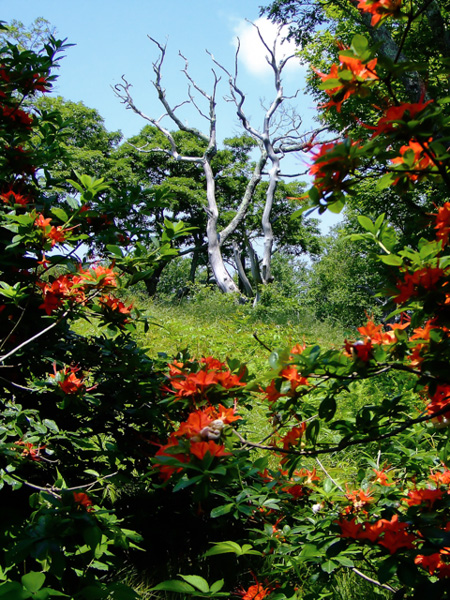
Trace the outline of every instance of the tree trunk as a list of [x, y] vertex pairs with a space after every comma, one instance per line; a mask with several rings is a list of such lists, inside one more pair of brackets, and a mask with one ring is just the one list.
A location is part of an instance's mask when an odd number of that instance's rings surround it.
[[253, 296], [253, 290], [249, 280], [246, 274], [244, 265], [241, 258], [241, 252], [236, 242], [233, 242], [233, 251], [234, 259], [236, 266], [237, 272], [241, 283], [247, 296]]
[[218, 211], [215, 195], [215, 182], [213, 172], [207, 155], [203, 162], [203, 166], [206, 178], [207, 195], [208, 205], [207, 211], [208, 219], [207, 225], [208, 255], [210, 264], [218, 287], [225, 293], [239, 293], [239, 289], [226, 269], [221, 252], [218, 233], [217, 231]]
[[168, 262], [162, 261], [157, 264], [157, 265], [153, 273], [149, 279], [145, 279], [144, 281], [147, 293], [149, 297], [153, 297], [156, 293], [158, 284], [163, 270], [167, 263]]

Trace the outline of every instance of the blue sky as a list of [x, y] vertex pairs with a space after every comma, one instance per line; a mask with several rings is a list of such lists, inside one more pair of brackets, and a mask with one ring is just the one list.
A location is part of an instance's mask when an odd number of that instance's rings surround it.
[[[125, 109], [111, 89], [124, 75], [131, 84], [134, 98], [139, 107], [150, 116], [160, 116], [163, 111], [157, 100], [152, 83], [152, 63], [158, 58], [158, 52], [147, 36], [151, 36], [163, 44], [167, 42], [167, 56], [163, 70], [163, 82], [170, 100], [176, 104], [186, 98], [185, 78], [181, 73], [184, 63], [177, 54], [180, 50], [188, 60], [190, 72], [194, 78], [208, 93], [211, 89], [213, 65], [205, 50], [212, 52], [217, 60], [233, 70], [236, 36], [241, 39], [240, 84], [249, 97], [246, 103], [248, 113], [257, 129], [262, 125], [263, 112], [260, 106], [261, 100], [270, 101], [273, 97], [273, 81], [264, 59], [265, 52], [248, 20], [259, 23], [266, 37], [274, 36], [271, 25], [258, 19], [261, 0], [192, 0], [188, 2], [177, 0], [78, 0], [74, 2], [67, 0], [16, 0], [12, 3], [0, 0], [2, 19], [7, 22], [16, 19], [29, 26], [36, 17], [43, 17], [57, 28], [58, 37], [65, 38], [76, 46], [68, 49], [63, 60], [55, 91], [67, 99], [84, 102], [88, 106], [98, 109], [109, 130], [121, 130], [126, 138], [137, 133], [146, 124], [140, 117]], [[218, 94], [218, 129], [219, 139], [236, 134], [239, 130], [231, 104], [221, 100], [227, 92], [226, 76], [221, 78]], [[294, 58], [285, 73], [285, 89], [288, 95], [303, 87], [305, 70]], [[300, 91], [295, 103], [302, 117], [305, 132], [313, 128], [314, 102]], [[191, 125], [203, 129], [205, 121], [191, 111], [181, 112], [180, 116]], [[288, 166], [291, 172], [305, 171], [305, 157], [301, 156], [289, 160]], [[280, 50], [289, 53], [293, 50], [285, 45]], [[327, 216], [326, 224], [336, 220]]]

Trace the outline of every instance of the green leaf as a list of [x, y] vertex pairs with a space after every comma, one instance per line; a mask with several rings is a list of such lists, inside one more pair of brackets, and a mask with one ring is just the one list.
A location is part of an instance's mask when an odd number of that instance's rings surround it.
[[339, 567], [339, 563], [336, 562], [332, 560], [327, 560], [321, 564], [321, 568], [324, 572], [328, 573], [332, 573], [335, 569]]
[[161, 590], [182, 593], [186, 593], [191, 594], [195, 592], [195, 588], [187, 583], [183, 581], [175, 580], [166, 580], [155, 586], [148, 591], [154, 591]]
[[224, 581], [225, 580], [221, 579], [216, 581], [210, 586], [210, 592], [213, 593], [219, 592], [223, 587], [224, 583]]
[[0, 585], [0, 598], [5, 598], [8, 600], [12, 600], [17, 599], [22, 597], [23, 591], [23, 587], [17, 582], [5, 582]]
[[398, 565], [398, 559], [394, 556], [390, 556], [385, 560], [381, 563], [378, 569], [378, 579], [380, 583], [385, 583], [391, 579], [397, 571]]
[[115, 245], [107, 245], [106, 247], [108, 251], [118, 258], [123, 258], [123, 254], [122, 250], [119, 246]]
[[390, 187], [392, 183], [395, 179], [396, 178], [395, 174], [391, 173], [385, 173], [377, 182], [376, 186], [376, 190], [380, 191], [387, 188], [388, 187]]
[[51, 212], [60, 220], [64, 222], [64, 223], [68, 221], [69, 218], [67, 214], [62, 208], [58, 207], [52, 207]]
[[179, 576], [192, 585], [204, 593], [208, 593], [209, 591], [209, 585], [205, 579], [199, 576], [195, 575], [182, 575], [180, 574]]
[[234, 503], [228, 503], [230, 504], [226, 504], [213, 508], [215, 509], [212, 509], [210, 514], [211, 518], [216, 518], [223, 515], [228, 514], [233, 509], [234, 505]]
[[361, 215], [360, 214], [357, 218], [360, 225], [367, 231], [374, 234], [377, 228], [374, 225], [371, 219], [365, 216]]
[[326, 205], [329, 211], [335, 214], [339, 214], [345, 206], [345, 202], [341, 199], [333, 201]]
[[173, 489], [173, 492], [180, 491], [178, 490], [184, 489], [196, 483], [203, 478], [203, 474], [196, 476], [192, 478], [184, 478], [179, 481]]
[[367, 39], [363, 36], [359, 34], [358, 34], [353, 37], [353, 38], [351, 42], [351, 47], [354, 51], [356, 55], [360, 56], [368, 50], [369, 44]]
[[48, 419], [44, 419], [42, 422], [46, 427], [52, 431], [57, 432], [59, 431], [59, 429], [56, 423], [52, 420]]
[[341, 86], [342, 85], [340, 80], [338, 79], [328, 79], [322, 83], [317, 87], [322, 90], [333, 89]]
[[305, 435], [307, 440], [313, 445], [316, 443], [320, 428], [320, 422], [321, 421], [315, 420], [311, 422], [310, 422], [306, 430]]
[[393, 266], [401, 266], [403, 263], [403, 259], [397, 255], [391, 254], [387, 255], [380, 255], [379, 257], [381, 261], [385, 264]]
[[228, 553], [233, 553], [240, 557], [243, 554], [241, 546], [235, 542], [231, 541], [225, 541], [223, 542], [215, 543], [213, 548], [209, 549], [203, 556], [209, 556]]
[[45, 577], [44, 573], [32, 571], [21, 577], [22, 584], [28, 592], [34, 593], [41, 589], [45, 581]]
[[319, 409], [319, 417], [327, 421], [331, 420], [334, 416], [337, 408], [337, 404], [335, 398], [332, 396], [327, 396], [321, 403]]

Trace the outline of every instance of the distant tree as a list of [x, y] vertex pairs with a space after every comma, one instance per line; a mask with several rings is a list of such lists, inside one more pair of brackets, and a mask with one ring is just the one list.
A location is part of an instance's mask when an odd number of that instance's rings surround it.
[[42, 17], [38, 17], [28, 26], [16, 19], [11, 20], [4, 29], [0, 31], [0, 38], [8, 40], [16, 44], [19, 50], [27, 50], [31, 51], [43, 47], [50, 39], [55, 37], [57, 30], [48, 20]]

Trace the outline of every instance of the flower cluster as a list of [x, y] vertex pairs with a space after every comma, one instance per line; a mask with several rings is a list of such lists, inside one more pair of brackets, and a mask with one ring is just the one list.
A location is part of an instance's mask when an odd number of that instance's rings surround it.
[[402, 0], [360, 0], [357, 6], [357, 8], [366, 13], [372, 14], [371, 25], [375, 26], [386, 18], [395, 16], [399, 14]]
[[181, 463], [188, 463], [194, 456], [201, 461], [207, 454], [211, 457], [224, 457], [232, 455], [226, 451], [224, 445], [216, 442], [221, 438], [224, 427], [240, 419], [233, 408], [228, 409], [219, 404], [219, 407], [211, 406], [191, 412], [187, 420], [180, 423], [178, 429], [170, 434], [168, 443], [160, 446], [159, 450], [156, 452], [154, 465], [159, 471], [161, 477], [166, 480], [176, 472], [181, 472], [184, 467], [171, 465], [171, 458]]
[[343, 102], [349, 98], [353, 94], [363, 95], [367, 94], [368, 87], [374, 82], [379, 79], [375, 69], [377, 62], [376, 58], [363, 62], [360, 58], [342, 53], [339, 56], [340, 65], [333, 63], [329, 74], [325, 74], [313, 68], [314, 72], [319, 76], [322, 82], [322, 86], [331, 100], [320, 108], [329, 108], [334, 106], [340, 113]]
[[44, 310], [49, 315], [62, 306], [67, 301], [71, 304], [85, 304], [87, 300], [89, 291], [94, 291], [117, 287], [117, 274], [111, 268], [98, 265], [85, 270], [80, 266], [77, 272], [59, 276], [50, 283], [41, 281], [37, 283], [42, 290], [44, 302], [38, 307]]

